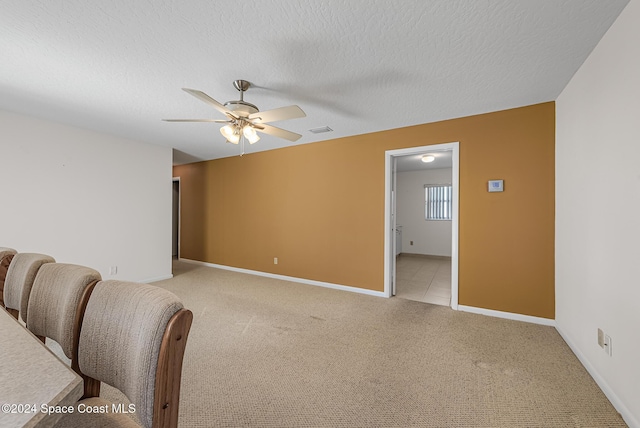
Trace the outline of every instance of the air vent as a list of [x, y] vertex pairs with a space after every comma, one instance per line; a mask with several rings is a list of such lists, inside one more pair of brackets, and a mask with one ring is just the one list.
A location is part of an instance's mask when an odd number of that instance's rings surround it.
[[315, 128], [308, 130], [312, 133], [317, 134], [322, 133], [334, 131], [330, 128], [331, 127], [325, 126], [321, 127]]

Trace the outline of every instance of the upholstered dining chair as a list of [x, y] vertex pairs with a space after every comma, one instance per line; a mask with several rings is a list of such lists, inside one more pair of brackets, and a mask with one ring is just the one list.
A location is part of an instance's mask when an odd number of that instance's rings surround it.
[[100, 273], [88, 267], [73, 264], [53, 263], [46, 263], [41, 266], [36, 275], [28, 302], [26, 317], [26, 326], [34, 335], [54, 340], [59, 344], [63, 352], [71, 361], [71, 368], [79, 373], [77, 362], [77, 346], [85, 307], [92, 290], [101, 278]]
[[0, 247], [0, 307], [4, 307], [4, 300], [3, 296], [4, 284], [7, 272], [11, 262], [13, 258], [17, 252], [15, 249], [6, 247]]
[[43, 264], [56, 262], [54, 258], [47, 255], [35, 253], [19, 253], [14, 256], [8, 269], [4, 285], [4, 303], [6, 310], [17, 319], [21, 318], [26, 323], [27, 306], [30, 294], [37, 272]]
[[[193, 316], [173, 293], [153, 285], [122, 281], [110, 280], [98, 282], [87, 305], [82, 327], [78, 349], [80, 369], [84, 377], [94, 381], [85, 383], [85, 397], [76, 406], [106, 406], [107, 413], [76, 412], [64, 416], [55, 427], [105, 427], [138, 426], [130, 416], [113, 411], [112, 403], [99, 397], [100, 382], [104, 382], [122, 391], [135, 407], [135, 413], [145, 428], [173, 428], [177, 427], [182, 364], [187, 339]], [[127, 405], [125, 409], [133, 409]]]

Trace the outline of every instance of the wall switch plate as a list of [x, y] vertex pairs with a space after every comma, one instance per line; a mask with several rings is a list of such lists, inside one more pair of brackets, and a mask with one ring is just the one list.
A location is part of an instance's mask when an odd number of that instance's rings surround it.
[[503, 192], [504, 190], [504, 181], [502, 180], [489, 180], [488, 183], [488, 192]]
[[277, 265], [278, 263], [278, 258], [276, 257], [274, 257], [274, 265]]
[[598, 329], [598, 337], [597, 335], [598, 345], [602, 348], [604, 348], [604, 333], [599, 327]]
[[611, 337], [605, 334], [604, 337], [604, 348], [606, 353], [610, 356], [612, 355], [612, 342]]

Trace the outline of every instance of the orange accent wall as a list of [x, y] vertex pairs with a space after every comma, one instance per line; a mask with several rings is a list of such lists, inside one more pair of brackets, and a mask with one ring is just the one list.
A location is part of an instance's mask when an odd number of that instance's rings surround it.
[[[389, 150], [460, 141], [459, 260], [459, 304], [554, 319], [554, 224], [555, 104], [551, 102], [531, 106], [403, 128], [174, 167], [174, 176], [181, 177], [181, 257], [200, 261], [374, 290], [383, 292], [385, 151]], [[487, 193], [487, 181], [491, 179], [505, 179], [504, 193]], [[275, 256], [280, 264], [272, 264]]]

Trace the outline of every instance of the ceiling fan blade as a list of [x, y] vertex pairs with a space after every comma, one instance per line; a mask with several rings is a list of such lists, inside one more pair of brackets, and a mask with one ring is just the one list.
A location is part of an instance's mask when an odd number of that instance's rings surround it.
[[186, 88], [181, 88], [186, 92], [201, 100], [217, 109], [219, 111], [226, 115], [230, 115], [238, 119], [238, 116], [223, 105], [203, 92], [198, 90]]
[[251, 114], [247, 117], [251, 120], [254, 120], [258, 123], [266, 123], [297, 118], [306, 117], [306, 115], [302, 109], [296, 105], [290, 105], [292, 106], [283, 107]]
[[294, 142], [298, 140], [302, 135], [289, 131], [273, 126], [264, 124], [260, 124], [254, 127], [258, 131], [270, 135], [285, 139]]
[[230, 120], [226, 120], [206, 119], [162, 119], [162, 121], [171, 122], [208, 122], [223, 123], [227, 123], [231, 122]]

